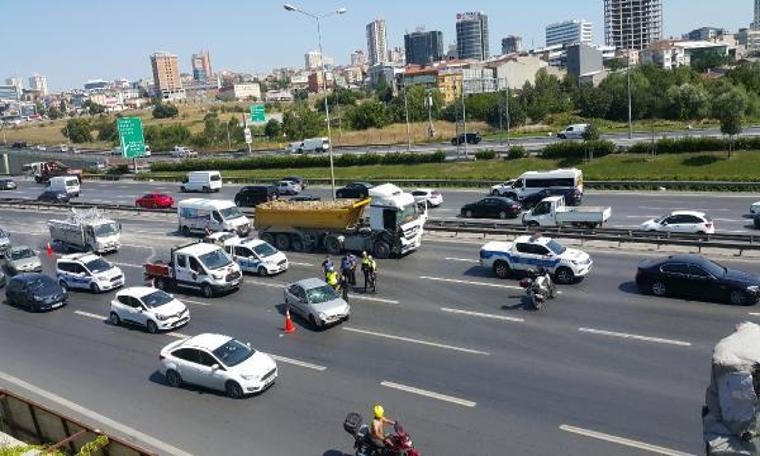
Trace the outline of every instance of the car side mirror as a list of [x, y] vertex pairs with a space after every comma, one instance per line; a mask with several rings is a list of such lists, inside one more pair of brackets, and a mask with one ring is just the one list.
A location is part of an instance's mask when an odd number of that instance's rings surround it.
[[221, 366], [218, 364], [213, 364], [211, 367], [212, 371], [214, 371], [219, 370]]

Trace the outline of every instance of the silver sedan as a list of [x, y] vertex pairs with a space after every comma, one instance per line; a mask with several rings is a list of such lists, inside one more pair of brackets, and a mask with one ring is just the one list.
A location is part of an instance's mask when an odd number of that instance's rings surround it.
[[308, 320], [315, 329], [323, 328], [329, 325], [348, 320], [350, 316], [350, 307], [333, 288], [322, 280], [315, 278], [310, 278], [286, 285], [284, 292], [285, 303], [295, 313]]

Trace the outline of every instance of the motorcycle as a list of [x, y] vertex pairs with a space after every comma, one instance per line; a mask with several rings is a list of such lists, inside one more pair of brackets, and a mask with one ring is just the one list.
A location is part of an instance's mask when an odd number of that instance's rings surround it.
[[349, 413], [344, 422], [344, 430], [354, 437], [354, 444], [355, 456], [421, 456], [420, 452], [414, 447], [411, 438], [400, 423], [397, 421], [394, 426], [394, 433], [387, 438], [389, 445], [383, 448], [378, 448], [371, 439], [369, 426], [363, 422], [363, 418], [357, 413]]
[[[524, 302], [526, 306], [535, 310], [539, 310], [543, 308], [547, 299], [553, 299], [555, 294], [555, 286], [549, 274], [548, 273], [541, 277], [537, 277], [536, 279], [526, 278], [519, 282], [520, 286], [525, 289]], [[539, 278], [544, 278], [543, 283], [539, 283]]]

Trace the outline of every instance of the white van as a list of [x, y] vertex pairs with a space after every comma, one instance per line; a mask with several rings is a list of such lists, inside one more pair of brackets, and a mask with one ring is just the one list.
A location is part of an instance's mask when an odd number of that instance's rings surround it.
[[558, 133], [557, 136], [560, 139], [583, 139], [583, 136], [588, 128], [590, 124], [574, 124], [570, 125], [563, 130]]
[[52, 177], [49, 182], [49, 190], [51, 191], [64, 192], [72, 197], [78, 197], [80, 194], [80, 184], [79, 179], [75, 176], [59, 176], [55, 177]]
[[330, 143], [328, 137], [320, 137], [318, 138], [312, 138], [304, 139], [301, 148], [301, 152], [326, 152], [331, 148]]
[[526, 172], [513, 181], [509, 181], [504, 184], [500, 184], [492, 187], [491, 194], [496, 194], [508, 197], [515, 200], [521, 200], [527, 196], [541, 191], [545, 189], [575, 189], [582, 197], [583, 191], [583, 172], [578, 169], [572, 168], [570, 169], [559, 169], [551, 171], [542, 171], [538, 172], [534, 171]]
[[204, 232], [208, 230], [213, 232], [226, 231], [234, 232], [241, 236], [246, 236], [251, 230], [250, 220], [241, 212], [234, 202], [225, 200], [214, 200], [199, 198], [191, 198], [179, 202], [178, 207], [179, 230], [183, 235], [188, 236], [193, 232]]
[[187, 174], [180, 188], [182, 192], [200, 192], [207, 193], [220, 191], [222, 187], [222, 178], [219, 171], [195, 171]]

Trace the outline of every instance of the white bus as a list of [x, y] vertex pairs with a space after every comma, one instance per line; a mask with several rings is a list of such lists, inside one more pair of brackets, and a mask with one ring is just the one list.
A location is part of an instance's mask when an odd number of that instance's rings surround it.
[[528, 196], [546, 189], [573, 189], [583, 195], [583, 172], [578, 169], [572, 168], [570, 169], [559, 169], [551, 171], [534, 171], [526, 172], [513, 181], [493, 186], [491, 193], [511, 198], [515, 200], [520, 200]]

